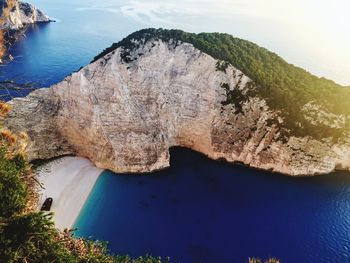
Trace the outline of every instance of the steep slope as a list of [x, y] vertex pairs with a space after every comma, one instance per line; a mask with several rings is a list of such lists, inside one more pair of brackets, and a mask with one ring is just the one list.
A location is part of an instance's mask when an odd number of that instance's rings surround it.
[[[29, 151], [30, 159], [44, 159], [66, 154], [74, 154], [90, 158], [98, 167], [112, 170], [116, 172], [146, 172], [167, 167], [169, 163], [169, 148], [173, 146], [184, 146], [203, 153], [214, 159], [224, 159], [230, 162], [238, 162], [258, 168], [294, 175], [310, 175], [330, 172], [336, 169], [350, 170], [350, 138], [348, 129], [341, 126], [342, 132], [336, 136], [326, 135], [317, 136], [293, 134], [294, 130], [287, 128], [284, 115], [259, 93], [260, 87], [253, 75], [248, 76], [228, 62], [216, 59], [193, 45], [180, 40], [169, 33], [165, 38], [149, 30], [135, 33], [97, 57], [94, 62], [68, 77], [60, 83], [50, 88], [35, 91], [25, 98], [19, 98], [12, 101], [13, 109], [5, 123], [12, 130], [26, 130], [32, 141]], [[306, 120], [316, 127], [336, 128], [348, 120], [348, 116], [319, 110], [324, 106], [313, 100], [304, 105], [302, 110]]]
[[9, 40], [14, 34], [20, 30], [24, 29], [26, 25], [43, 22], [49, 22], [50, 18], [34, 6], [33, 5], [16, 0], [0, 0], [0, 55], [0, 59], [5, 53], [5, 42]]
[[0, 16], [3, 22], [0, 28], [8, 30], [17, 30], [22, 29], [25, 25], [42, 22], [48, 22], [50, 21], [49, 17], [39, 10], [34, 6], [30, 4], [15, 0], [0, 0]]

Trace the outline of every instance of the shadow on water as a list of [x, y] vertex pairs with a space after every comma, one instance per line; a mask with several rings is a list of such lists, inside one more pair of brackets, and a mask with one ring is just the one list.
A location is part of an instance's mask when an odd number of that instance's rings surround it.
[[147, 253], [171, 257], [173, 262], [245, 262], [248, 257], [256, 256], [263, 257], [274, 256], [279, 258], [284, 262], [332, 262], [345, 262], [350, 256], [350, 173], [342, 173], [306, 178], [294, 178], [212, 160], [198, 153], [183, 148], [172, 148], [171, 153], [171, 168], [146, 175], [116, 175], [107, 171], [98, 180], [84, 208], [76, 222], [78, 229], [77, 235], [88, 236], [109, 241], [109, 248], [116, 253], [137, 256]]

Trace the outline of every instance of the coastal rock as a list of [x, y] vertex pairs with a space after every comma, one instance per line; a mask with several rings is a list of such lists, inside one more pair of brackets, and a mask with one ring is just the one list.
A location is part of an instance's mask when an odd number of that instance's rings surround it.
[[[45, 159], [70, 154], [89, 158], [97, 167], [121, 173], [138, 172], [148, 172], [169, 167], [169, 148], [175, 146], [186, 147], [202, 153], [213, 159], [222, 159], [233, 163], [237, 162], [257, 168], [292, 175], [311, 175], [329, 173], [337, 169], [350, 170], [350, 136], [345, 137], [341, 142], [334, 142], [328, 138], [317, 140], [310, 137], [282, 136], [279, 125], [283, 120], [279, 119], [278, 114], [269, 108], [265, 100], [248, 95], [250, 90], [257, 88], [253, 82], [238, 69], [228, 64], [224, 71], [217, 69], [221, 62], [186, 43], [176, 44], [153, 39], [130, 51], [126, 62], [123, 46], [118, 48], [66, 78], [62, 82], [47, 89], [36, 90], [25, 98], [17, 98], [10, 102], [13, 109], [4, 124], [11, 130], [27, 132], [31, 140], [29, 151], [29, 159]], [[343, 117], [329, 116], [327, 122], [334, 120], [335, 125], [341, 125]], [[308, 109], [309, 105], [304, 107], [310, 118], [316, 117]], [[312, 105], [313, 112], [317, 109]]]
[[17, 38], [22, 35], [28, 25], [38, 23], [43, 23], [52, 21], [48, 16], [34, 6], [33, 5], [16, 0], [0, 0], [0, 63], [2, 62], [1, 60], [6, 53], [7, 48], [9, 44], [16, 41]]
[[3, 19], [3, 23], [0, 24], [0, 29], [11, 30], [18, 30], [22, 29], [25, 25], [43, 22], [49, 22], [50, 18], [41, 11], [34, 6], [30, 4], [19, 1], [13, 0], [0, 0], [0, 17]]
[[74, 150], [65, 139], [65, 137], [60, 134], [57, 128], [56, 119], [60, 107], [60, 103], [56, 96], [53, 93], [51, 89], [43, 89], [32, 92], [29, 96], [22, 98], [16, 98], [11, 104], [15, 101], [16, 107], [9, 113], [9, 120], [13, 117], [11, 127], [15, 130], [19, 130], [25, 126], [25, 130], [33, 141], [28, 150], [28, 155], [31, 160], [45, 159], [63, 155], [74, 154]]

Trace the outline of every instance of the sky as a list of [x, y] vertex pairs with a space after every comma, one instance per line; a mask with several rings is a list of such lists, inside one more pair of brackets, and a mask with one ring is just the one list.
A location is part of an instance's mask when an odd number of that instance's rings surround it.
[[296, 30], [307, 30], [311, 33], [321, 36], [326, 32], [331, 33], [342, 40], [350, 41], [350, 34], [348, 34], [350, 27], [350, 1], [346, 0], [279, 0], [175, 0], [152, 1], [148, 0], [132, 0], [121, 7], [121, 12], [147, 24], [157, 22], [173, 24], [177, 24], [186, 23], [186, 21], [175, 21], [177, 14], [182, 14], [190, 16], [196, 16], [215, 15], [219, 18], [231, 17], [236, 15], [240, 16], [244, 15], [248, 17], [268, 19], [287, 24]]
[[[345, 85], [350, 85], [350, 0], [344, 0], [223, 0], [151, 0], [131, 0], [114, 10], [111, 4], [111, 12], [117, 12], [129, 17], [147, 26], [175, 27], [190, 31], [222, 31], [243, 37], [269, 48], [285, 57], [289, 61], [303, 67], [320, 76], [325, 76]], [[239, 20], [240, 29], [228, 25], [231, 21], [234, 25]], [[254, 36], [256, 31], [265, 33], [265, 40], [263, 35]], [[246, 26], [241, 22], [246, 20]], [[262, 26], [266, 27], [260, 30]]]

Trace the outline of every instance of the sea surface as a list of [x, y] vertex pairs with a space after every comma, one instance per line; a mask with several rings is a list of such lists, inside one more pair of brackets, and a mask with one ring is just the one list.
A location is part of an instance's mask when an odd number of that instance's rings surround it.
[[244, 167], [211, 160], [200, 154], [186, 149], [174, 148], [171, 152], [171, 168], [146, 175], [116, 175], [107, 171], [100, 176], [87, 202], [75, 224], [78, 235], [101, 240], [108, 240], [110, 249], [115, 253], [139, 256], [147, 253], [171, 257], [171, 262], [192, 263], [222, 263], [247, 262], [248, 257], [277, 257], [284, 263], [327, 263], [336, 262], [343, 263], [350, 262], [350, 173], [340, 173], [308, 178], [294, 178], [260, 171]]
[[[166, 170], [146, 175], [117, 175], [106, 171], [98, 180], [76, 224], [79, 235], [109, 241], [109, 248], [115, 253], [137, 256], [149, 253], [155, 255], [170, 256], [173, 262], [207, 262], [211, 263], [246, 262], [248, 257], [257, 256], [261, 257], [276, 256], [284, 262], [298, 263], [309, 262], [350, 262], [350, 173], [339, 173], [311, 178], [292, 178], [209, 160], [200, 154], [182, 149], [172, 149], [172, 167]], [[87, 0], [31, 0], [57, 22], [30, 27], [25, 36], [9, 49], [15, 60], [11, 63], [0, 66], [0, 80], [11, 80], [21, 83], [29, 83], [35, 87], [46, 87], [56, 83], [88, 63], [102, 50], [138, 29], [150, 27], [177, 28], [194, 32], [226, 32], [257, 43], [277, 53], [290, 62], [306, 69], [319, 76], [324, 76], [346, 85], [350, 84], [349, 52], [344, 53], [340, 47], [335, 52], [325, 52], [325, 41], [318, 38], [304, 27], [294, 28], [277, 19], [250, 13], [238, 4], [237, 13], [232, 3], [245, 3], [250, 1], [144, 0], [97, 1]], [[1, 90], [2, 99], [26, 95], [28, 91]], [[348, 47], [347, 42], [333, 40]], [[299, 35], [305, 31], [308, 35]]]

